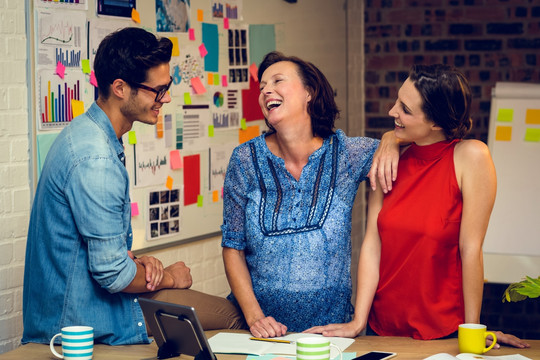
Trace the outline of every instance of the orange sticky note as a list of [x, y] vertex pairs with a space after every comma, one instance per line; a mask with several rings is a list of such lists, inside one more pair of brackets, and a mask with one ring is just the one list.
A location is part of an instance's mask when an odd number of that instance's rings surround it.
[[202, 9], [198, 9], [197, 12], [197, 20], [201, 22], [203, 21], [203, 11]]
[[172, 52], [172, 56], [179, 56], [180, 54], [179, 46], [178, 42], [178, 38], [176, 37], [171, 37], [168, 39], [170, 39], [173, 45]]
[[540, 109], [528, 109], [526, 110], [525, 123], [528, 124], [533, 124], [540, 125]]
[[213, 85], [213, 75], [212, 73], [208, 73], [208, 85]]
[[72, 99], [71, 100], [71, 105], [73, 118], [84, 113], [84, 105], [83, 101]]
[[246, 130], [239, 129], [239, 143], [241, 144], [250, 140], [260, 135], [259, 125], [254, 125], [256, 126], [250, 126], [249, 128], [248, 126]]
[[131, 217], [139, 215], [139, 211], [138, 204], [137, 202], [132, 202], [131, 205]]
[[250, 73], [251, 75], [255, 81], [258, 81], [258, 77], [257, 72], [258, 72], [257, 65], [254, 63], [252, 63], [249, 68]]
[[228, 18], [224, 18], [223, 21], [224, 29], [229, 29], [229, 20]]
[[170, 151], [170, 166], [172, 170], [181, 169], [182, 167], [182, 161], [179, 150], [174, 150]]
[[188, 29], [189, 39], [190, 41], [194, 41], [195, 39], [195, 32], [193, 28], [189, 28], [191, 29]]
[[498, 141], [511, 141], [512, 137], [512, 127], [510, 126], [497, 126], [496, 129], [495, 140]]
[[133, 21], [137, 23], [141, 23], [140, 16], [139, 12], [134, 8], [132, 8], [132, 12], [131, 17]]
[[58, 74], [62, 80], [65, 76], [65, 67], [59, 60], [57, 63], [56, 70], [56, 74]]
[[166, 182], [166, 187], [170, 190], [172, 190], [173, 184], [173, 178], [170, 176], [168, 176]]
[[202, 80], [198, 77], [195, 77], [191, 79], [191, 84], [196, 94], [202, 94], [206, 92], [206, 89], [201, 81]]
[[219, 192], [220, 191], [217, 190], [213, 191], [212, 196], [213, 202], [218, 202], [219, 200]]

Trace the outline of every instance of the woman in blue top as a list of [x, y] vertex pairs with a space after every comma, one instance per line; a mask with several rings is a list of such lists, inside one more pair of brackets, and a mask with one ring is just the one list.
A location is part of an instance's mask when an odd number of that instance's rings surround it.
[[270, 131], [236, 148], [231, 157], [224, 184], [224, 215], [222, 248], [225, 268], [232, 293], [228, 298], [240, 307], [252, 334], [258, 337], [271, 337], [284, 335], [287, 330], [298, 332], [320, 324], [349, 321], [353, 312], [351, 301], [350, 255], [351, 212], [358, 187], [368, 174], [378, 140], [366, 138], [349, 138], [340, 130], [334, 131], [334, 123], [339, 114], [332, 88], [323, 74], [312, 64], [295, 57], [285, 57], [282, 53], [272, 52], [265, 57], [259, 69], [260, 89], [259, 103]]

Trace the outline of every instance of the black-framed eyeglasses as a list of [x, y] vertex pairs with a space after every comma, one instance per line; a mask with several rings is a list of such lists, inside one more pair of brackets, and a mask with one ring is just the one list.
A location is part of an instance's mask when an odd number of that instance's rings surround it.
[[152, 88], [148, 86], [142, 84], [136, 83], [131, 83], [133, 87], [139, 88], [150, 91], [156, 93], [155, 102], [160, 102], [165, 95], [169, 89], [171, 85], [173, 80], [171, 75], [169, 83], [165, 86], [158, 89]]

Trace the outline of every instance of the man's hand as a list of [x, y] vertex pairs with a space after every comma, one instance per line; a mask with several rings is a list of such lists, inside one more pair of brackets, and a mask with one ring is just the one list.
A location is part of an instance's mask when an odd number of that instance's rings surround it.
[[190, 273], [190, 268], [186, 266], [184, 262], [180, 261], [165, 268], [165, 273], [169, 275], [172, 279], [172, 288], [182, 289], [186, 289], [191, 287], [192, 283], [192, 277]]
[[400, 153], [399, 141], [395, 136], [393, 131], [390, 131], [383, 134], [379, 146], [374, 154], [373, 159], [372, 166], [368, 175], [370, 181], [370, 185], [373, 190], [375, 190], [377, 185], [377, 178], [385, 194], [392, 189], [392, 182], [396, 180]]
[[143, 256], [138, 258], [133, 255], [131, 251], [127, 251], [129, 256], [134, 262], [143, 266], [145, 270], [146, 288], [150, 291], [154, 291], [160, 284], [163, 278], [164, 274], [164, 270], [162, 262], [156, 258], [151, 256]]

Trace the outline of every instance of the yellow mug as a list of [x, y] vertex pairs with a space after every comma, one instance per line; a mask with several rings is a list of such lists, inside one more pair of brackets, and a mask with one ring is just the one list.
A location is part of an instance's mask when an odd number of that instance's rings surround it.
[[[465, 353], [482, 354], [488, 351], [493, 348], [496, 343], [497, 339], [495, 334], [490, 331], [486, 331], [486, 325], [468, 323], [459, 325], [458, 332], [458, 337], [459, 349], [460, 353]], [[493, 338], [493, 342], [489, 347], [485, 347], [486, 343], [486, 339], [487, 335], [491, 335]]]

